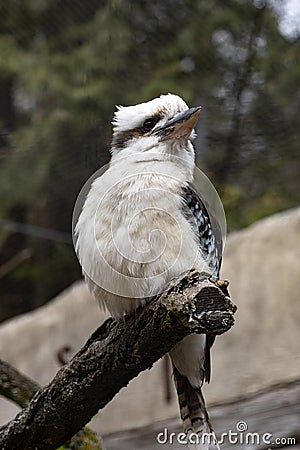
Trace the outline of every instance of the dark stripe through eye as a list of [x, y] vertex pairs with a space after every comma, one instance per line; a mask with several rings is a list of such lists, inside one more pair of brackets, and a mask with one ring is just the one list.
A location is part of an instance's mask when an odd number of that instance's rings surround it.
[[112, 146], [116, 149], [120, 150], [126, 147], [129, 141], [133, 140], [132, 139], [140, 137], [150, 132], [162, 117], [158, 114], [157, 115], [147, 118], [142, 125], [134, 129], [122, 130], [115, 133], [112, 140]]

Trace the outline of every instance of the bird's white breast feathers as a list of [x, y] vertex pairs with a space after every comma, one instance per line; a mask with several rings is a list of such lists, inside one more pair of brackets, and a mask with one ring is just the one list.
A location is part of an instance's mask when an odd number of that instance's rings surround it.
[[105, 305], [113, 316], [118, 317], [134, 310], [148, 299], [163, 291], [170, 280], [193, 267], [200, 271], [208, 269], [198, 248], [197, 240], [190, 225], [182, 213], [182, 200], [180, 194], [188, 176], [183, 167], [171, 161], [149, 160], [146, 155], [134, 160], [116, 162], [99, 178], [95, 180], [87, 197], [76, 227], [77, 243], [77, 250], [82, 268], [90, 289], [101, 305]]

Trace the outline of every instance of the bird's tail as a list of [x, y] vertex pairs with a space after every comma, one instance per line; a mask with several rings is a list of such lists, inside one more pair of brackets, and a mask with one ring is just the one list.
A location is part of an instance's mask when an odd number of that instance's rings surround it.
[[174, 366], [174, 379], [177, 392], [181, 417], [184, 431], [187, 436], [188, 445], [191, 450], [208, 450], [210, 447], [216, 449], [220, 450], [217, 439], [212, 427], [207, 411], [204, 398], [202, 393], [201, 388], [193, 388], [186, 377], [180, 374]]

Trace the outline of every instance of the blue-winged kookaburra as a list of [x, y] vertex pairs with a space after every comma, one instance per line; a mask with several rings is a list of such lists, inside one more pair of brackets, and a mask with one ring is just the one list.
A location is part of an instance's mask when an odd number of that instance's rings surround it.
[[[113, 120], [113, 135], [109, 168], [103, 175], [95, 179], [87, 196], [76, 226], [76, 249], [89, 288], [101, 305], [107, 308], [113, 317], [120, 318], [132, 312], [159, 293], [165, 290], [169, 282], [191, 268], [210, 273], [218, 278], [221, 255], [221, 243], [212, 225], [206, 202], [192, 188], [195, 155], [191, 141], [195, 135], [194, 128], [200, 113], [201, 107], [189, 108], [181, 98], [168, 93], [145, 103], [127, 107], [118, 107]], [[210, 380], [210, 351], [213, 341], [211, 336], [194, 334], [185, 338], [170, 351], [183, 425], [185, 432], [210, 433], [210, 426], [201, 389], [203, 382]], [[208, 449], [207, 443], [194, 448]]]

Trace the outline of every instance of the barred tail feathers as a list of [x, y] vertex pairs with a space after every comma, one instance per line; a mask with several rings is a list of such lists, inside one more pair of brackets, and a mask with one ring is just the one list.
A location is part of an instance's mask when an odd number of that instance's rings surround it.
[[181, 417], [184, 431], [187, 435], [188, 439], [188, 445], [190, 450], [209, 450], [210, 446], [209, 447], [210, 442], [216, 444], [213, 448], [217, 448], [219, 450], [216, 437], [210, 422], [201, 388], [197, 389], [193, 388], [186, 377], [180, 374], [174, 365], [174, 379], [177, 392]]

